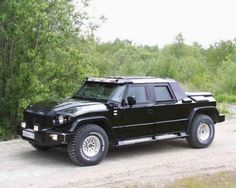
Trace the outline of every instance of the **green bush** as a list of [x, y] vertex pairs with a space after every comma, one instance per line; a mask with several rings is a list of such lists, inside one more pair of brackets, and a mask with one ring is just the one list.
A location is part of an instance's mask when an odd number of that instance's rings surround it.
[[7, 123], [6, 121], [5, 123], [1, 122], [0, 123], [0, 141], [3, 141], [11, 139], [16, 138], [16, 126], [14, 126], [9, 122]]
[[228, 103], [236, 103], [236, 95], [217, 95], [216, 98], [217, 102]]

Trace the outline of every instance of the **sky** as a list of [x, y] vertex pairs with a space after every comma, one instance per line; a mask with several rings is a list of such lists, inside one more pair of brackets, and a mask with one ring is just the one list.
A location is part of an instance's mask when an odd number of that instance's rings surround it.
[[204, 47], [207, 47], [215, 42], [222, 40], [231, 40], [236, 38], [236, 0], [91, 0], [92, 14], [95, 16], [103, 15], [107, 18], [104, 24], [103, 22], [95, 34], [102, 42], [113, 41], [117, 38], [130, 40], [139, 45], [157, 45], [161, 47], [174, 41], [175, 37], [178, 33], [182, 33], [187, 44], [191, 44], [196, 41]]

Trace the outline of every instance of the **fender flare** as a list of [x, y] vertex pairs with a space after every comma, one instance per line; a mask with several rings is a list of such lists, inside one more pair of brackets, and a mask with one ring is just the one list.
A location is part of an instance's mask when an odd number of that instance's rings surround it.
[[93, 123], [97, 124], [97, 122], [101, 122], [103, 126], [102, 126], [98, 124], [98, 126], [101, 126], [107, 133], [109, 138], [112, 139], [113, 143], [117, 142], [116, 141], [116, 137], [114, 132], [112, 126], [111, 122], [106, 117], [102, 116], [92, 116], [94, 117], [89, 117], [79, 118], [74, 122], [69, 130], [69, 132], [74, 132], [78, 126], [89, 123]]
[[187, 127], [187, 132], [188, 134], [193, 120], [196, 114], [203, 114], [207, 115], [212, 118], [213, 122], [216, 123], [220, 121], [219, 116], [219, 112], [215, 106], [207, 106], [203, 107], [200, 107], [194, 108], [191, 112], [189, 116], [189, 119]]

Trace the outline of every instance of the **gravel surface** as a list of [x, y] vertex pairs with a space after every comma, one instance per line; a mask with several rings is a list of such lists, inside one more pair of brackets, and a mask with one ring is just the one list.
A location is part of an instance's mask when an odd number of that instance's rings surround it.
[[229, 109], [233, 114], [223, 123], [216, 125], [216, 133], [214, 142], [208, 149], [194, 149], [189, 147], [185, 139], [165, 141], [144, 145], [128, 147], [109, 151], [107, 158], [100, 165], [89, 167], [76, 167], [68, 158], [65, 150], [54, 150], [46, 152], [39, 152], [33, 149], [27, 142], [20, 140], [16, 140], [4, 142], [0, 142], [0, 187], [68, 187], [119, 187], [129, 185], [137, 185], [142, 188], [148, 185], [158, 187], [162, 187], [166, 184], [178, 178], [207, 173], [214, 173], [219, 171], [232, 170], [236, 170], [236, 106], [229, 105]]

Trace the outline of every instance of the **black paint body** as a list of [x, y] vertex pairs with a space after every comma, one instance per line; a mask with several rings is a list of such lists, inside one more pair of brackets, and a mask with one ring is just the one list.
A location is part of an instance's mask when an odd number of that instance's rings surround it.
[[[224, 115], [220, 115], [216, 107], [216, 102], [210, 93], [186, 93], [182, 91], [177, 82], [173, 80], [152, 78], [144, 77], [145, 78], [121, 77], [110, 77], [108, 78], [91, 78], [86, 80], [85, 83], [99, 83], [119, 85], [126, 85], [122, 102], [117, 102], [108, 100], [104, 101], [86, 100], [73, 98], [58, 102], [43, 101], [30, 106], [25, 110], [24, 115], [25, 129], [18, 125], [18, 133], [24, 139], [45, 146], [55, 146], [67, 144], [73, 136], [77, 127], [89, 123], [94, 123], [104, 128], [109, 137], [110, 146], [120, 146], [119, 142], [127, 140], [149, 137], [153, 137], [161, 135], [186, 133], [184, 137], [188, 137], [188, 130], [194, 116], [198, 113], [206, 114], [212, 118], [215, 123], [224, 121]], [[143, 103], [137, 103], [131, 107], [127, 103], [127, 94], [130, 87], [139, 86], [145, 86], [147, 97], [147, 101]], [[60, 126], [54, 125], [53, 120], [56, 115], [62, 113], [66, 110], [72, 108], [80, 109], [73, 115], [72, 120]], [[161, 101], [156, 101], [154, 89], [157, 85], [167, 87], [171, 96], [171, 100]], [[22, 136], [22, 131], [26, 129], [31, 130], [36, 135], [33, 140], [29, 138]], [[54, 134], [58, 135], [58, 140], [52, 140], [49, 134]], [[39, 131], [33, 131], [35, 124], [39, 127]]]

